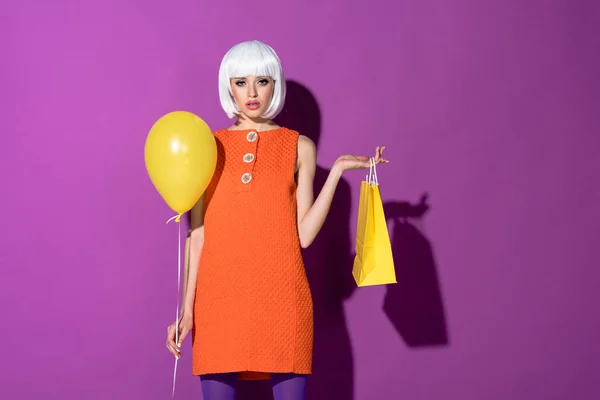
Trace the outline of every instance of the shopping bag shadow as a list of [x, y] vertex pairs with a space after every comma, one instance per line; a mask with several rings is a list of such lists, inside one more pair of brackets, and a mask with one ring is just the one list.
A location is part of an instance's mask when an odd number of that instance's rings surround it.
[[404, 341], [410, 348], [448, 345], [447, 323], [435, 259], [432, 246], [419, 227], [430, 207], [427, 203], [428, 197], [425, 193], [418, 204], [394, 201], [384, 202], [384, 209], [388, 225], [391, 229], [390, 241], [392, 248], [397, 280], [397, 284], [387, 285], [383, 305], [383, 311]]

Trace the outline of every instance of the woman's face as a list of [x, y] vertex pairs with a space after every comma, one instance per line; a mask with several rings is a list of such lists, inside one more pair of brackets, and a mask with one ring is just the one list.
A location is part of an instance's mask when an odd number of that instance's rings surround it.
[[270, 105], [274, 90], [274, 82], [272, 78], [268, 77], [264, 77], [248, 76], [248, 77], [231, 78], [231, 88], [234, 99], [241, 113], [249, 118], [254, 119], [260, 118], [267, 110]]

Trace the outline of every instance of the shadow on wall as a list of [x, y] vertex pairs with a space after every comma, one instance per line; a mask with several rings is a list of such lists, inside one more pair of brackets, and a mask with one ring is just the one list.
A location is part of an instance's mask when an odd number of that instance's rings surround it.
[[[313, 297], [315, 333], [313, 359], [313, 372], [308, 381], [307, 396], [309, 400], [334, 399], [339, 400], [354, 400], [354, 363], [343, 303], [357, 289], [351, 273], [354, 254], [354, 238], [350, 236], [351, 207], [353, 194], [348, 182], [342, 178], [335, 194], [329, 214], [317, 238], [309, 248], [302, 251]], [[432, 253], [427, 240], [408, 222], [408, 218], [422, 218], [428, 208], [423, 197], [421, 204], [413, 206], [408, 203], [391, 202], [384, 205], [388, 221], [395, 221], [392, 239], [398, 284], [388, 286], [383, 309], [407, 344], [410, 347], [447, 344], [445, 321]], [[276, 120], [278, 124], [297, 131], [313, 140], [318, 148], [321, 132], [321, 116], [317, 100], [306, 87], [296, 81], [288, 81], [285, 107]], [[273, 399], [269, 381], [240, 381], [238, 387], [238, 398], [242, 400], [256, 400]], [[315, 197], [319, 193], [329, 174], [330, 170], [317, 165], [314, 187]]]
[[447, 325], [433, 250], [431, 244], [418, 227], [423, 221], [424, 216], [430, 208], [427, 203], [428, 195], [423, 193], [418, 204], [414, 205], [407, 202], [384, 202], [384, 210], [389, 227], [393, 221], [393, 227], [390, 238], [394, 257], [397, 284], [386, 286], [386, 294], [384, 300], [383, 310], [407, 345], [411, 348], [428, 346], [444, 346], [448, 344]]

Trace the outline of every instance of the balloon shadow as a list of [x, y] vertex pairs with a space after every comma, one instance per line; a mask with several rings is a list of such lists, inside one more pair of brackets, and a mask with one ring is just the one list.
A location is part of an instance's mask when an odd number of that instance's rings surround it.
[[[334, 196], [328, 216], [316, 239], [309, 248], [303, 250], [303, 256], [313, 298], [314, 310], [314, 334], [313, 373], [308, 377], [307, 398], [311, 400], [333, 399], [338, 400], [353, 400], [354, 369], [350, 338], [347, 326], [343, 303], [357, 287], [352, 277], [353, 253], [350, 234], [351, 202], [351, 188], [348, 182], [342, 178]], [[297, 131], [313, 140], [318, 148], [321, 131], [321, 116], [317, 100], [308, 88], [295, 81], [287, 81], [286, 106], [275, 120], [280, 125]], [[238, 398], [247, 400], [272, 399], [270, 381], [239, 381]], [[331, 170], [317, 165], [314, 184], [315, 198], [325, 183]]]
[[423, 194], [418, 204], [394, 201], [384, 203], [384, 210], [387, 220], [393, 222], [393, 230], [391, 236], [391, 240], [397, 280], [397, 284], [387, 285], [384, 299], [383, 310], [407, 345], [413, 348], [418, 347], [441, 346], [448, 345], [447, 324], [434, 255], [432, 245], [419, 228], [425, 215], [431, 207], [427, 204], [428, 194]]

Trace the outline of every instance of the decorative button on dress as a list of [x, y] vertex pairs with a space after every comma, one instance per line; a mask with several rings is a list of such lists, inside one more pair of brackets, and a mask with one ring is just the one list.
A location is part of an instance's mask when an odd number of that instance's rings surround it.
[[301, 253], [297, 226], [296, 183], [294, 178], [297, 154], [298, 132], [283, 127], [268, 131], [258, 132], [251, 130], [221, 130], [214, 133], [217, 142], [218, 156], [216, 171], [206, 193], [204, 227], [205, 239], [200, 259], [194, 310], [194, 326], [192, 334], [193, 357], [192, 364], [194, 375], [229, 372], [239, 372], [240, 379], [262, 379], [268, 377], [268, 373], [289, 372], [304, 374], [311, 374], [313, 342], [313, 303]]

